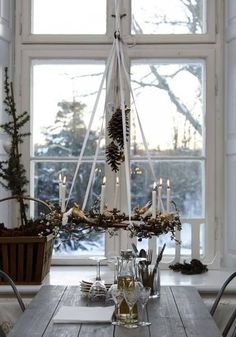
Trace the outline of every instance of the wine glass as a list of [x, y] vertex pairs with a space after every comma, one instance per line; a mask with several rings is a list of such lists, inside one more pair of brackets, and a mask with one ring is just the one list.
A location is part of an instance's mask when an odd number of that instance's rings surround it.
[[118, 286], [117, 284], [113, 284], [109, 289], [108, 292], [111, 296], [115, 304], [115, 308], [116, 318], [117, 320], [112, 322], [113, 325], [122, 325], [123, 323], [119, 321], [120, 313], [120, 306], [124, 297], [123, 290], [118, 288]]
[[96, 302], [94, 301], [105, 302], [107, 293], [107, 290], [105, 285], [103, 281], [96, 280], [91, 286], [89, 290], [89, 292], [88, 296], [90, 300]]
[[149, 299], [150, 294], [151, 292], [151, 288], [149, 287], [141, 287], [139, 291], [139, 296], [138, 300], [141, 305], [141, 318], [139, 322], [139, 325], [142, 326], [146, 326], [151, 325], [151, 323], [146, 321], [145, 320], [144, 313], [145, 315], [145, 307]]
[[135, 287], [139, 288], [138, 289], [138, 290], [143, 288], [144, 286], [142, 282], [140, 281], [135, 281]]
[[101, 278], [101, 261], [107, 258], [104, 257], [92, 257], [90, 258], [97, 261], [96, 275], [95, 280], [91, 286], [89, 290], [89, 292], [88, 296], [91, 301], [98, 301], [103, 302], [106, 300], [107, 290], [105, 283]]
[[124, 297], [129, 308], [129, 320], [128, 324], [125, 324], [125, 327], [130, 328], [135, 328], [139, 326], [133, 321], [132, 316], [132, 310], [134, 306], [138, 299], [140, 291], [140, 287], [133, 287], [131, 288], [124, 288], [123, 291], [124, 293]]

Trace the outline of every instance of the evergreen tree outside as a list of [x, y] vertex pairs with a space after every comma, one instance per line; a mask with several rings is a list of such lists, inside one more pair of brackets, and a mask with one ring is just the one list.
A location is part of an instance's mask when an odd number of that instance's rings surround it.
[[[54, 124], [47, 127], [43, 132], [45, 139], [45, 143], [36, 145], [34, 155], [38, 157], [58, 158], [71, 157], [72, 161], [63, 161], [63, 159], [54, 161], [50, 159], [47, 161], [38, 161], [35, 165], [35, 195], [42, 200], [47, 200], [55, 204], [58, 203], [59, 190], [58, 179], [60, 173], [67, 178], [67, 196], [69, 192], [80, 153], [87, 129], [83, 118], [86, 105], [74, 100], [72, 102], [62, 101], [58, 103], [59, 110], [57, 112]], [[72, 207], [74, 202], [78, 204], [82, 207], [83, 201], [87, 187], [92, 164], [93, 157], [96, 149], [98, 136], [95, 131], [90, 131], [90, 133], [85, 152], [86, 157], [89, 159], [81, 163], [74, 188], [69, 202], [68, 207]], [[104, 236], [95, 231], [91, 233], [84, 233], [84, 237], [80, 235], [80, 240], [74, 240], [70, 233], [65, 233], [61, 232], [55, 246], [56, 251], [67, 252], [82, 250], [86, 252], [91, 247], [95, 248], [103, 245]], [[86, 208], [91, 207], [99, 197], [102, 180], [104, 173], [104, 163], [98, 162], [96, 168], [96, 172]], [[40, 209], [34, 210], [39, 213]]]

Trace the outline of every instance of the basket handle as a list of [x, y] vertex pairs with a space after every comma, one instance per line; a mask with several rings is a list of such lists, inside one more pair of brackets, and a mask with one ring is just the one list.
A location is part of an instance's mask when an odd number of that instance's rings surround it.
[[47, 203], [39, 199], [28, 196], [21, 196], [15, 195], [13, 196], [7, 197], [0, 199], [0, 202], [4, 202], [3, 201], [16, 199], [19, 203], [22, 200], [29, 200], [34, 201], [40, 203], [46, 207], [47, 207], [49, 211], [52, 211], [52, 207]]

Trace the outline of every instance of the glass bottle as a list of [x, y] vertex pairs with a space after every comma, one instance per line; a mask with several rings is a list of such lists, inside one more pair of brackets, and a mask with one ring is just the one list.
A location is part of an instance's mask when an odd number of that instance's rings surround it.
[[[118, 262], [117, 280], [118, 288], [123, 289], [127, 288], [131, 289], [135, 287], [135, 261], [132, 250], [123, 250], [119, 259]], [[125, 322], [130, 318], [129, 315], [129, 308], [124, 298], [121, 303], [119, 313], [117, 313], [118, 317], [119, 320]], [[137, 304], [135, 304], [132, 311], [132, 319], [137, 322]]]

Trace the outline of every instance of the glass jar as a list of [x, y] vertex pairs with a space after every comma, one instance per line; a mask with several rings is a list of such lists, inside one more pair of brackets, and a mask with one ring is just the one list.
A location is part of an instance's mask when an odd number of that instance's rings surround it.
[[[123, 250], [122, 252], [121, 250], [121, 255], [118, 259], [118, 263], [117, 268], [118, 266], [117, 275], [117, 281], [118, 287], [119, 289], [123, 289], [127, 288], [131, 289], [135, 287], [135, 261], [132, 250]], [[129, 312], [129, 308], [125, 300], [126, 299], [123, 299], [120, 306], [119, 313], [117, 313], [118, 320], [121, 321], [126, 322], [130, 319]], [[133, 321], [137, 321], [137, 304], [135, 304], [132, 311], [132, 317]]]

